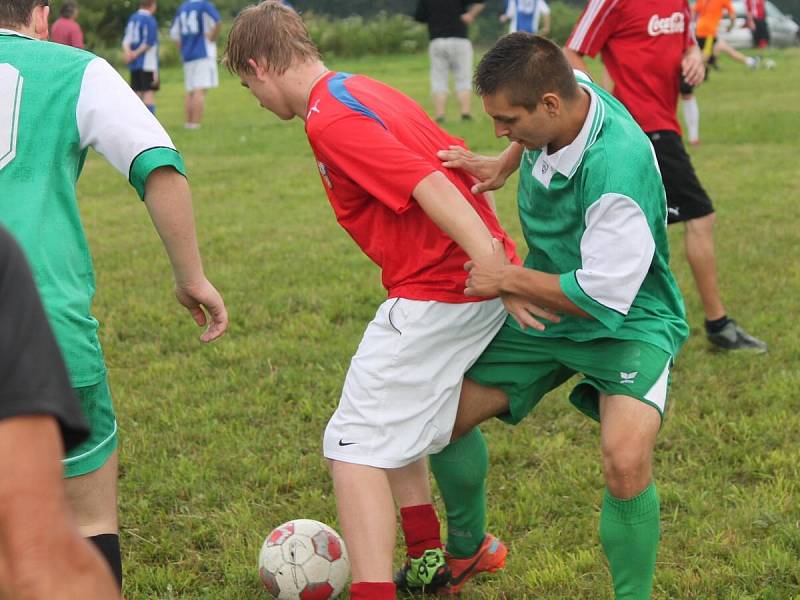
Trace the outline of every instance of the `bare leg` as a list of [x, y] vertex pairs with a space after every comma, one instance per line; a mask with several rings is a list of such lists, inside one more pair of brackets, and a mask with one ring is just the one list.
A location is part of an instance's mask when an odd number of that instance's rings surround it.
[[718, 40], [715, 46], [715, 54], [724, 53], [731, 57], [733, 59], [750, 67], [754, 67], [756, 63], [754, 59], [745, 55], [738, 51], [722, 40]]
[[472, 94], [471, 90], [461, 90], [457, 92], [457, 96], [460, 108], [460, 115], [471, 115], [471, 102]]
[[432, 95], [433, 104], [434, 110], [434, 115], [437, 120], [443, 120], [445, 117], [446, 105], [448, 93], [437, 92]]
[[427, 465], [425, 460], [419, 460], [403, 468], [386, 470], [387, 477], [395, 500], [400, 507], [417, 506], [432, 503], [430, 486]]
[[65, 484], [68, 501], [75, 515], [81, 533], [85, 538], [104, 534], [118, 534], [117, 498], [118, 455], [115, 451], [107, 462], [98, 470], [82, 476], [66, 479]]
[[205, 89], [198, 89], [193, 91], [192, 100], [192, 122], [198, 125], [202, 122], [204, 113]]
[[465, 377], [462, 388], [458, 411], [451, 438], [451, 442], [456, 440], [487, 419], [507, 412], [509, 404], [507, 395], [502, 390], [483, 386]]
[[392, 561], [395, 542], [395, 509], [386, 472], [382, 469], [332, 460], [329, 463], [333, 479], [339, 517], [352, 568], [353, 582], [392, 582]]
[[714, 320], [725, 316], [726, 312], [719, 293], [713, 236], [713, 226], [715, 219], [715, 213], [685, 222], [685, 244], [687, 256], [703, 306], [704, 312], [707, 320]]

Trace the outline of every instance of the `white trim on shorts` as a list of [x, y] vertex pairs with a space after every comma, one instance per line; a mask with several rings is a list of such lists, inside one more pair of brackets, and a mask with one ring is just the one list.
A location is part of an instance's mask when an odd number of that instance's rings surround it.
[[215, 88], [219, 86], [218, 71], [218, 67], [215, 59], [209, 57], [185, 62], [183, 66], [184, 68], [185, 90], [190, 92], [199, 89], [206, 89]]
[[383, 303], [368, 326], [349, 368], [338, 407], [328, 423], [323, 439], [324, 455], [328, 459], [383, 468], [399, 468], [427, 455], [441, 451], [449, 442], [456, 415], [464, 374], [478, 358], [505, 321], [507, 315], [499, 299], [459, 304], [392, 298]]

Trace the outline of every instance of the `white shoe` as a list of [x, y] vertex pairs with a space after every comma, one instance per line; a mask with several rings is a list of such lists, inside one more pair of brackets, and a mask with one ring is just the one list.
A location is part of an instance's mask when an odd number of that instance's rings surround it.
[[764, 68], [770, 70], [775, 68], [776, 67], [776, 63], [774, 60], [770, 59], [764, 59], [763, 64]]

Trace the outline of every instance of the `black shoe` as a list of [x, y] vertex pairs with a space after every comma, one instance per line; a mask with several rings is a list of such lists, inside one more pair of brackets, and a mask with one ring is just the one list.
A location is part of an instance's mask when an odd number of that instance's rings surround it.
[[767, 352], [767, 344], [744, 331], [732, 318], [721, 330], [715, 333], [706, 332], [708, 339], [713, 346], [723, 350], [746, 350], [758, 353], [763, 353]]
[[445, 117], [443, 116], [438, 116], [436, 117], [435, 118], [435, 122], [440, 125], [445, 123]]
[[465, 122], [468, 122], [473, 120], [472, 116], [469, 114], [462, 114], [461, 116], [461, 120]]

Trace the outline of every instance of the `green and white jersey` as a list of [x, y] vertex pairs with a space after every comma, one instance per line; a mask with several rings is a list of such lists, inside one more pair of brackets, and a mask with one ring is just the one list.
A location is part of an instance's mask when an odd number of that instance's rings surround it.
[[35, 40], [12, 31], [0, 29], [0, 222], [9, 229], [22, 246], [33, 269], [38, 288], [75, 387], [92, 385], [101, 381], [106, 371], [97, 334], [98, 323], [90, 314], [95, 288], [93, 265], [78, 210], [75, 187], [90, 145], [126, 176], [142, 198], [148, 174], [157, 167], [170, 166], [184, 174], [183, 162], [165, 131], [109, 63], [88, 52], [57, 44]]
[[577, 70], [578, 83], [591, 95], [590, 107], [584, 126], [573, 143], [552, 154], [543, 149], [524, 152], [521, 162], [518, 197], [520, 218], [529, 253], [525, 261], [525, 267], [560, 275], [561, 288], [568, 298], [594, 318], [590, 319], [567, 315], [557, 324], [548, 324], [543, 332], [527, 329], [529, 335], [567, 338], [577, 342], [605, 338], [643, 341], [654, 345], [675, 356], [688, 334], [682, 297], [669, 268], [669, 251], [666, 228], [667, 209], [665, 193], [653, 149], [648, 139], [621, 103]]

